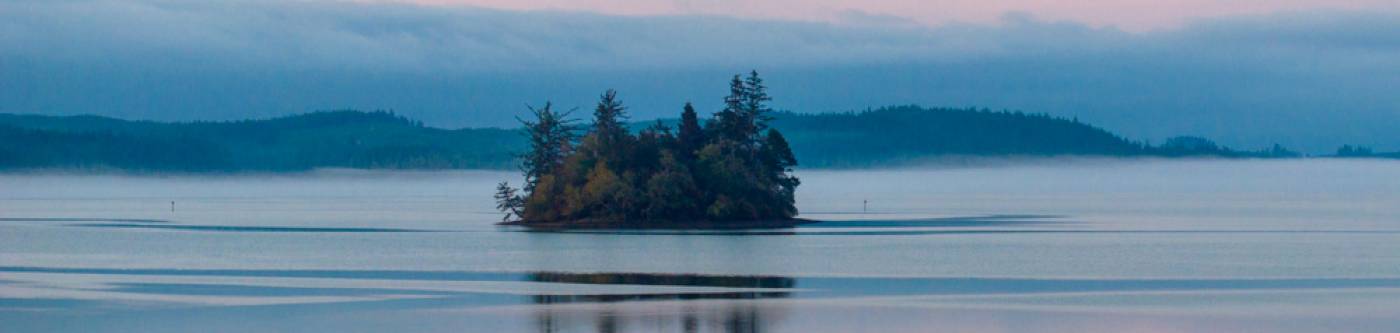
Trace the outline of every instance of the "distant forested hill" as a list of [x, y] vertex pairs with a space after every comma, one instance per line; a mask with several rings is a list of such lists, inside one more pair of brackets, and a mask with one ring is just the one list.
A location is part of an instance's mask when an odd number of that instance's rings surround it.
[[800, 163], [810, 167], [853, 167], [905, 162], [943, 155], [991, 155], [998, 156], [1021, 155], [1078, 155], [1127, 156], [1151, 153], [1143, 144], [1132, 142], [1104, 130], [1072, 120], [1018, 112], [996, 112], [972, 109], [924, 108], [916, 106], [899, 106], [860, 112], [836, 113], [810, 115], [780, 114], [771, 124], [785, 133]]
[[469, 129], [449, 130], [425, 127], [420, 123], [386, 112], [331, 111], [263, 120], [228, 122], [168, 123], [128, 121], [92, 116], [60, 117], [0, 114], [0, 168], [10, 169], [25, 168], [114, 169], [140, 171], [289, 171], [328, 167], [414, 169], [473, 168], [510, 168], [514, 154], [525, 146], [516, 131], [500, 129]]
[[[112, 169], [138, 171], [292, 171], [316, 168], [421, 169], [513, 168], [516, 164], [514, 154], [525, 149], [525, 138], [515, 129], [475, 128], [450, 130], [429, 127], [389, 112], [329, 111], [270, 119], [224, 122], [166, 123], [122, 120], [95, 116], [55, 117], [51, 116], [0, 114], [0, 169]], [[1279, 146], [1256, 152], [1243, 152], [1221, 147], [1202, 137], [1178, 137], [1155, 147], [1127, 140], [1105, 130], [1069, 119], [1016, 112], [900, 106], [860, 112], [817, 114], [777, 113], [771, 124], [786, 134], [801, 167], [858, 167], [890, 165], [945, 155], [993, 156], [1031, 155], [1154, 156], [1180, 156], [1197, 155], [1275, 157], [1296, 155]], [[634, 127], [643, 127], [653, 122], [643, 122]]]

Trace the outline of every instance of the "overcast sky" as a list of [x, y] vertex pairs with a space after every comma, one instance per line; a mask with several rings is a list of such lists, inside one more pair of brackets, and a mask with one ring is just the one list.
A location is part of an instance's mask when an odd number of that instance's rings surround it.
[[616, 87], [639, 119], [674, 115], [686, 100], [708, 109], [717, 108], [728, 76], [754, 68], [768, 76], [777, 107], [802, 112], [840, 111], [897, 104], [1007, 108], [1077, 117], [1133, 138], [1157, 141], [1174, 134], [1206, 135], [1240, 148], [1256, 148], [1276, 142], [1319, 153], [1345, 143], [1400, 150], [1400, 29], [1400, 1], [1212, 1], [1045, 1], [784, 0], [770, 1], [521, 1], [487, 0], [394, 2], [380, 1], [160, 1], [0, 0], [0, 112], [106, 115], [129, 118], [168, 120], [242, 119], [338, 108], [392, 109], [439, 126], [507, 126], [527, 103], [587, 107], [601, 90]]
[[1179, 27], [1191, 20], [1214, 17], [1267, 14], [1284, 11], [1329, 10], [1400, 10], [1400, 2], [1389, 0], [1171, 0], [934, 0], [771, 0], [763, 1], [741, 0], [684, 0], [662, 1], [612, 0], [555, 0], [533, 1], [505, 0], [415, 0], [400, 2], [439, 5], [464, 5], [517, 10], [554, 10], [587, 11], [619, 15], [647, 16], [654, 15], [719, 15], [749, 18], [795, 20], [840, 23], [859, 23], [871, 18], [897, 18], [926, 25], [936, 25], [952, 23], [997, 23], [1006, 12], [1026, 12], [1047, 20], [1080, 22], [1094, 27], [1113, 26], [1130, 32]]

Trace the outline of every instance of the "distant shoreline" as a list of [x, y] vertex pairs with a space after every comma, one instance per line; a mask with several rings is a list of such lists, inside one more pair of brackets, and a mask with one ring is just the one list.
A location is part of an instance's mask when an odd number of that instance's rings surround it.
[[[37, 172], [164, 174], [286, 174], [329, 168], [376, 170], [514, 170], [518, 164], [516, 154], [526, 148], [522, 131], [496, 128], [437, 129], [390, 112], [325, 111], [275, 118], [239, 121], [170, 123], [126, 120], [95, 116], [49, 116], [0, 113], [0, 173]], [[1002, 164], [1008, 160], [1162, 158], [1274, 158], [1322, 157], [1335, 155], [1303, 155], [1278, 146], [1252, 150], [1236, 150], [1200, 137], [1180, 136], [1155, 144], [1127, 139], [1107, 130], [1075, 120], [1028, 113], [980, 109], [928, 108], [908, 104], [860, 112], [808, 114], [777, 111], [772, 126], [785, 132], [802, 169], [856, 169], [962, 165], [973, 167]], [[1371, 152], [1369, 148], [1345, 146], [1355, 157], [1339, 149], [1338, 158], [1400, 158], [1400, 152]], [[633, 131], [648, 126], [656, 121], [630, 122]]]
[[533, 231], [601, 230], [726, 230], [749, 229], [783, 229], [790, 228], [805, 224], [817, 223], [822, 221], [798, 218], [790, 219], [738, 221], [603, 221], [591, 220], [542, 222], [516, 221], [501, 222], [496, 224], [502, 226], [513, 226], [524, 227]]
[[[1022, 155], [1004, 156], [951, 155], [947, 156], [931, 156], [926, 158], [874, 166], [848, 167], [816, 167], [796, 168], [800, 171], [846, 171], [924, 169], [946, 169], [951, 170], [1035, 166], [1071, 166], [1075, 165], [1094, 166], [1119, 163], [1214, 161], [1288, 161], [1311, 160], [1384, 161], [1400, 162], [1400, 158], [1382, 157], [1307, 156], [1288, 158], [1241, 158], [1202, 156], [1179, 157], [1137, 156], [1070, 155], [1040, 156]], [[393, 174], [398, 175], [414, 174], [427, 176], [442, 173], [482, 172], [515, 174], [516, 170], [508, 168], [436, 168], [432, 169], [392, 168], [354, 168], [328, 167], [299, 170], [227, 170], [205, 171], [139, 170], [129, 170], [109, 168], [60, 168], [0, 169], [0, 175], [11, 176], [33, 175], [38, 176], [140, 176], [163, 177], [245, 177], [268, 176], [281, 177], [304, 176], [335, 177], [355, 177]]]

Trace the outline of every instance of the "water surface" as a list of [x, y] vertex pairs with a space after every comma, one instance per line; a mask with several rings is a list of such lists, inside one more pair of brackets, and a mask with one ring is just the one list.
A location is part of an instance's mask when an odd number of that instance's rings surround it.
[[496, 226], [490, 195], [496, 182], [516, 179], [513, 173], [478, 171], [430, 172], [323, 171], [291, 175], [159, 176], [0, 174], [0, 331], [405, 331], [685, 332], [1004, 331], [1397, 331], [1400, 319], [1400, 162], [1351, 160], [1233, 161], [1073, 160], [992, 167], [800, 172], [799, 206], [804, 217], [830, 221], [786, 230], [720, 231], [596, 231], [545, 233]]

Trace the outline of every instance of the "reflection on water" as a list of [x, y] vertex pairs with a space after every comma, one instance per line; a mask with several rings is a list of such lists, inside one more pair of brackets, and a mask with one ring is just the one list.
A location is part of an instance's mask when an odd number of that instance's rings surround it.
[[[713, 331], [732, 332], [765, 332], [767, 328], [776, 324], [777, 318], [772, 312], [780, 310], [780, 306], [738, 301], [773, 298], [788, 298], [792, 294], [787, 290], [796, 287], [796, 279], [788, 277], [764, 276], [731, 276], [680, 274], [604, 273], [574, 273], [539, 272], [526, 275], [526, 281], [554, 283], [665, 286], [714, 287], [756, 289], [780, 289], [784, 291], [769, 291], [753, 290], [736, 292], [613, 294], [534, 295], [529, 298], [537, 305], [533, 320], [538, 332], [575, 331], [590, 324], [595, 332], [625, 332], [628, 324], [634, 322], [652, 327], [677, 327], [683, 332]], [[718, 302], [695, 304], [687, 303], [675, 311], [652, 311], [641, 314], [621, 315], [617, 309], [606, 304], [563, 313], [553, 305], [575, 303], [608, 303], [638, 301], [692, 301], [697, 300], [730, 300]], [[579, 316], [580, 310], [588, 315]]]
[[782, 309], [778, 307], [757, 305], [749, 303], [731, 302], [717, 305], [685, 306], [675, 311], [653, 312], [640, 312], [633, 310], [623, 310], [608, 308], [588, 310], [586, 314], [546, 307], [537, 309], [533, 319], [534, 329], [538, 332], [626, 332], [641, 331], [718, 332], [749, 333], [768, 332], [779, 326], [782, 315]]
[[[795, 279], [786, 277], [690, 275], [670, 274], [615, 273], [563, 273], [540, 272], [527, 274], [527, 280], [534, 282], [621, 285], [678, 286], [718, 287], [737, 288], [777, 288], [790, 289], [796, 285]], [[623, 294], [537, 295], [531, 296], [534, 304], [544, 304], [594, 302], [611, 302], [649, 300], [741, 299], [784, 298], [791, 296], [788, 291], [743, 291], [735, 292], [725, 291], [723, 292], [706, 292]]]
[[[932, 218], [893, 218], [883, 217], [877, 219], [814, 221], [790, 228], [766, 229], [683, 230], [679, 229], [620, 229], [547, 230], [506, 227], [501, 230], [535, 233], [595, 234], [608, 235], [648, 235], [733, 236], [791, 236], [795, 235], [812, 236], [925, 235], [1000, 232], [1059, 232], [1056, 230], [935, 230], [953, 228], [983, 228], [1069, 225], [1074, 222], [1064, 220], [1066, 216], [1053, 215], [1006, 214]], [[846, 214], [840, 212], [830, 213], [821, 214], [836, 216]]]
[[619, 284], [642, 285], [679, 286], [730, 287], [735, 288], [794, 288], [795, 280], [789, 277], [765, 276], [738, 276], [683, 274], [614, 273], [571, 273], [549, 272], [536, 272], [528, 275], [526, 280], [536, 282], [573, 283], [586, 284]]

